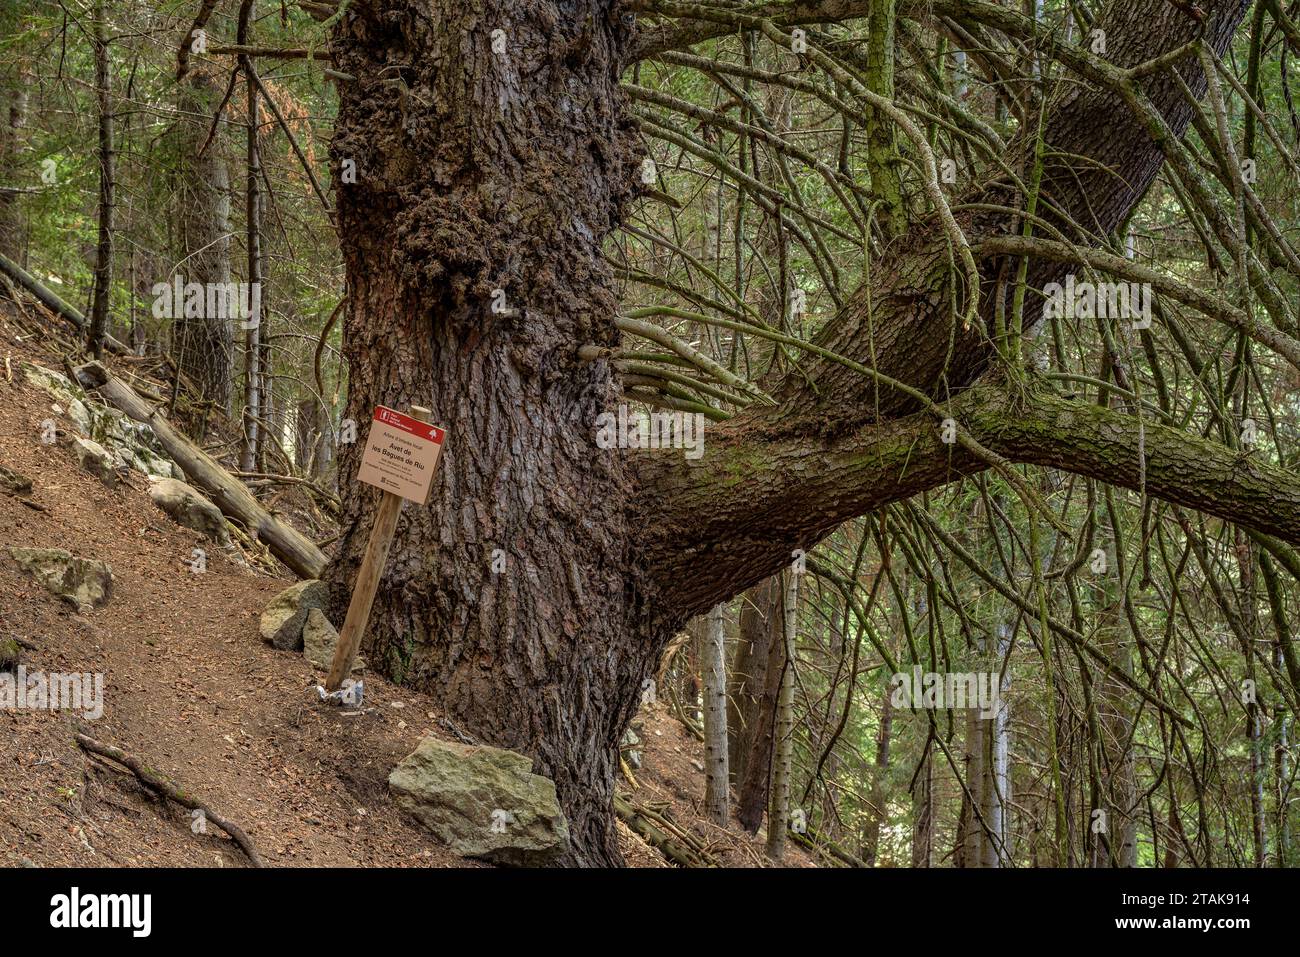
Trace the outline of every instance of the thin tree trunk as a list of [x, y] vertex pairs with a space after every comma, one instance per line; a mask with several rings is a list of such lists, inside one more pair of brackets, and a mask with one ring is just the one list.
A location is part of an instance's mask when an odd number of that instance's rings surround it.
[[261, 384], [259, 391], [260, 417], [259, 437], [257, 453], [258, 470], [264, 472], [276, 471], [273, 462], [273, 450], [281, 446], [283, 439], [282, 414], [271, 372], [271, 343], [268, 335], [260, 334], [264, 331], [259, 328], [259, 368]]
[[786, 583], [783, 638], [784, 658], [776, 713], [774, 750], [766, 848], [767, 856], [776, 861], [783, 861], [787, 840], [787, 830], [790, 819], [790, 798], [793, 755], [793, 711], [795, 684], [796, 634], [800, 574], [792, 567], [786, 570]]
[[775, 748], [775, 719], [784, 665], [785, 645], [782, 637], [785, 597], [779, 575], [766, 580], [769, 600], [766, 622], [766, 659], [762, 667], [763, 680], [757, 698], [749, 708], [754, 718], [746, 728], [746, 742], [743, 774], [740, 778], [736, 817], [743, 827], [753, 835], [762, 825], [769, 801], [772, 759]]
[[[1265, 782], [1268, 764], [1262, 732], [1263, 710], [1256, 699], [1246, 704], [1248, 722], [1252, 840], [1255, 867], [1260, 868], [1266, 866], [1268, 854], [1267, 843], [1267, 817], [1265, 795]], [[1263, 639], [1257, 612], [1255, 589], [1256, 556], [1254, 547], [1243, 529], [1237, 527], [1234, 531], [1239, 580], [1241, 626], [1246, 638], [1246, 647], [1242, 649], [1246, 660], [1247, 674], [1253, 678], [1255, 673], [1255, 648]], [[1240, 415], [1244, 404], [1239, 401], [1237, 408]]]
[[113, 127], [110, 97], [111, 77], [104, 0], [96, 0], [94, 11], [94, 35], [95, 83], [98, 118], [99, 197], [98, 206], [98, 231], [92, 300], [87, 329], [87, 348], [96, 360], [102, 359], [108, 326], [113, 263], [113, 216], [114, 194]]
[[987, 805], [987, 793], [988, 775], [986, 771], [988, 750], [987, 735], [988, 723], [980, 719], [978, 710], [973, 708], [966, 711], [966, 736], [965, 741], [966, 763], [966, 787], [970, 795], [963, 800], [970, 805], [965, 833], [962, 859], [964, 866], [975, 868], [981, 867], [985, 859], [985, 851], [987, 819], [984, 815]]
[[[991, 719], [981, 719], [987, 727], [989, 753], [985, 770], [984, 813], [989, 832], [985, 835], [981, 866], [992, 868], [1004, 866], [1009, 863], [1009, 845], [1010, 823], [1008, 809], [1010, 805], [1010, 707], [1003, 694], [1009, 689], [1009, 674], [1004, 681], [999, 681], [999, 693], [995, 712]], [[990, 670], [996, 674], [1007, 654], [1011, 643], [1011, 625], [1006, 622], [1000, 622], [996, 631], [998, 638], [997, 653], [990, 666]]]
[[[23, 132], [26, 123], [29, 75], [25, 64], [19, 63], [12, 77], [5, 77], [0, 92], [0, 187], [17, 185], [22, 164]], [[5, 255], [21, 266], [26, 267], [27, 230], [18, 194], [0, 190], [0, 255]], [[0, 24], [17, 32], [21, 29], [22, 19], [17, 10], [12, 9], [0, 14]]]
[[730, 778], [728, 768], [728, 734], [726, 701], [725, 604], [719, 604], [709, 613], [704, 634], [703, 660], [704, 674], [704, 717], [706, 784], [705, 809], [709, 819], [723, 827], [729, 823], [729, 800]]
[[931, 866], [933, 855], [934, 823], [933, 766], [930, 747], [927, 745], [916, 773], [913, 795], [913, 827], [911, 863], [914, 868], [927, 868]]
[[755, 743], [755, 732], [761, 721], [761, 710], [771, 644], [775, 631], [773, 624], [778, 613], [779, 586], [773, 586], [774, 579], [769, 578], [745, 593], [740, 602], [739, 635], [728, 680], [728, 721], [729, 769], [738, 787], [744, 779]]
[[294, 464], [305, 478], [317, 478], [321, 473], [322, 460], [329, 424], [322, 412], [321, 404], [315, 397], [299, 400], [296, 406], [294, 417]]
[[880, 832], [888, 817], [887, 813], [888, 793], [886, 778], [889, 770], [893, 710], [891, 689], [887, 687], [884, 693], [878, 734], [871, 792], [871, 806], [868, 810], [868, 821], [863, 840], [862, 859], [869, 866], [875, 866], [879, 849]]
[[[254, 471], [258, 462], [260, 446], [261, 344], [260, 318], [262, 313], [261, 197], [260, 192], [261, 162], [258, 138], [260, 123], [260, 105], [251, 58], [241, 53], [239, 60], [244, 73], [247, 99], [247, 148], [246, 215], [247, 277], [251, 300], [256, 302], [255, 314], [245, 321], [243, 443], [241, 448], [240, 463], [242, 471]], [[238, 42], [242, 45], [248, 43], [248, 29], [254, 0], [243, 0], [239, 11]]]
[[[178, 86], [177, 105], [179, 114], [176, 138], [180, 176], [176, 208], [179, 235], [178, 272], [185, 281], [224, 285], [231, 281], [230, 240], [230, 179], [225, 152], [226, 120], [219, 121], [211, 141], [207, 142], [212, 114], [218, 101], [210, 73], [192, 70]], [[225, 314], [207, 315], [206, 298], [202, 315], [190, 316], [180, 308], [173, 324], [173, 354], [182, 373], [199, 391], [200, 397], [212, 401], [224, 414], [230, 412], [235, 316]]]

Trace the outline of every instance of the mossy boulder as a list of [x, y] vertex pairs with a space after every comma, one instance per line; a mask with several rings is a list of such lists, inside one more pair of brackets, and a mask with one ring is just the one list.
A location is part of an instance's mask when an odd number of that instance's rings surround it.
[[10, 547], [9, 552], [20, 568], [42, 583], [48, 591], [82, 611], [86, 611], [101, 606], [111, 598], [113, 589], [113, 573], [110, 565], [102, 561], [75, 556], [63, 549], [47, 549]]
[[549, 864], [569, 848], [569, 828], [558, 803], [554, 783], [546, 777], [532, 773], [532, 761], [522, 754], [493, 747], [464, 745], [428, 737], [392, 771], [388, 781], [397, 804], [457, 854], [520, 867]]

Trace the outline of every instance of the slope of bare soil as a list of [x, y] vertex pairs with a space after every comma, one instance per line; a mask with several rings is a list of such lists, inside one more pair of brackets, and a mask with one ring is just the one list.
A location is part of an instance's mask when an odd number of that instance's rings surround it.
[[[97, 721], [74, 711], [0, 711], [0, 866], [247, 866], [245, 855], [214, 824], [195, 834], [187, 811], [156, 798], [119, 767], [84, 754], [73, 738], [77, 731], [123, 749], [246, 831], [267, 866], [484, 866], [456, 857], [396, 810], [388, 795], [387, 775], [425, 734], [453, 737], [427, 697], [367, 674], [365, 708], [354, 713], [319, 705], [313, 688], [322, 677], [299, 655], [274, 651], [259, 638], [258, 619], [268, 600], [294, 579], [260, 573], [171, 521], [147, 498], [148, 479], [134, 472], [114, 490], [79, 469], [68, 449], [41, 443], [41, 422], [49, 418], [71, 431], [46, 394], [28, 384], [19, 369], [22, 359], [59, 369], [62, 360], [37, 348], [28, 317], [18, 322], [11, 303], [0, 304], [0, 461], [35, 484], [27, 501], [0, 493], [0, 637], [24, 640], [23, 663], [29, 671], [103, 673], [104, 709]], [[698, 819], [704, 779], [690, 761], [702, 757], [700, 745], [668, 716], [647, 714], [645, 764], [634, 789], [620, 782], [635, 802], [671, 801], [675, 818], [725, 849], [726, 864], [759, 864], [760, 845]], [[113, 598], [100, 609], [80, 614], [19, 570], [7, 547], [57, 547], [111, 564], [115, 578]], [[620, 842], [630, 866], [666, 867], [663, 857], [620, 822]], [[193, 548], [204, 547], [209, 556], [206, 574], [189, 570]]]
[[[192, 834], [188, 814], [174, 805], [159, 805], [130, 778], [88, 760], [72, 739], [75, 729], [132, 753], [247, 831], [267, 864], [452, 866], [462, 863], [398, 814], [386, 796], [388, 771], [432, 728], [431, 707], [422, 697], [371, 678], [364, 713], [349, 715], [314, 704], [311, 691], [318, 677], [300, 655], [277, 653], [262, 642], [256, 628], [262, 606], [288, 582], [245, 569], [189, 531], [174, 525], [147, 497], [147, 479], [135, 473], [114, 491], [79, 469], [68, 450], [40, 444], [40, 422], [54, 416], [48, 396], [28, 386], [16, 369], [23, 352], [8, 335], [4, 347], [16, 374], [0, 385], [0, 461], [33, 479], [35, 511], [10, 496], [0, 496], [0, 546], [64, 547], [74, 554], [110, 562], [116, 590], [108, 605], [82, 615], [49, 594], [0, 549], [0, 635], [25, 639], [39, 646], [22, 656], [28, 670], [104, 673], [104, 715], [92, 722], [73, 712], [0, 712], [0, 860], [48, 865], [244, 865], [242, 853], [212, 826], [208, 835]], [[208, 573], [190, 572], [191, 549], [207, 545]]]

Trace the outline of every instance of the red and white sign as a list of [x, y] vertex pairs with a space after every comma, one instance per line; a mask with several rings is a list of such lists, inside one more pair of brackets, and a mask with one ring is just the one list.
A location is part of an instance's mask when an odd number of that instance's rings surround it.
[[379, 406], [375, 410], [358, 477], [362, 481], [422, 505], [427, 501], [432, 479], [445, 437], [445, 430], [387, 407]]

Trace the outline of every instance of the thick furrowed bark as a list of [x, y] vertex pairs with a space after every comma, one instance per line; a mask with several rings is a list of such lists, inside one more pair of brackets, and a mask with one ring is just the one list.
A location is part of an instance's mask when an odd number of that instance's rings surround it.
[[[547, 3], [477, 2], [451, 5], [395, 0], [352, 7], [335, 30], [340, 67], [358, 79], [343, 86], [334, 157], [355, 163], [356, 183], [338, 185], [340, 223], [349, 287], [344, 344], [351, 364], [348, 414], [365, 424], [374, 405], [426, 404], [449, 433], [427, 508], [407, 505], [371, 620], [368, 649], [385, 672], [435, 693], [451, 720], [478, 739], [529, 754], [540, 772], [553, 777], [574, 837], [570, 863], [611, 863], [617, 859], [611, 812], [617, 741], [655, 659], [645, 636], [659, 634], [639, 593], [639, 576], [629, 560], [624, 453], [596, 447], [596, 417], [620, 401], [608, 363], [580, 363], [575, 352], [582, 343], [613, 344], [616, 305], [599, 247], [636, 180], [616, 89], [622, 26], [600, 2], [564, 10]], [[331, 578], [341, 607], [363, 549], [378, 493], [354, 482], [360, 448], [341, 449], [345, 533]]]

